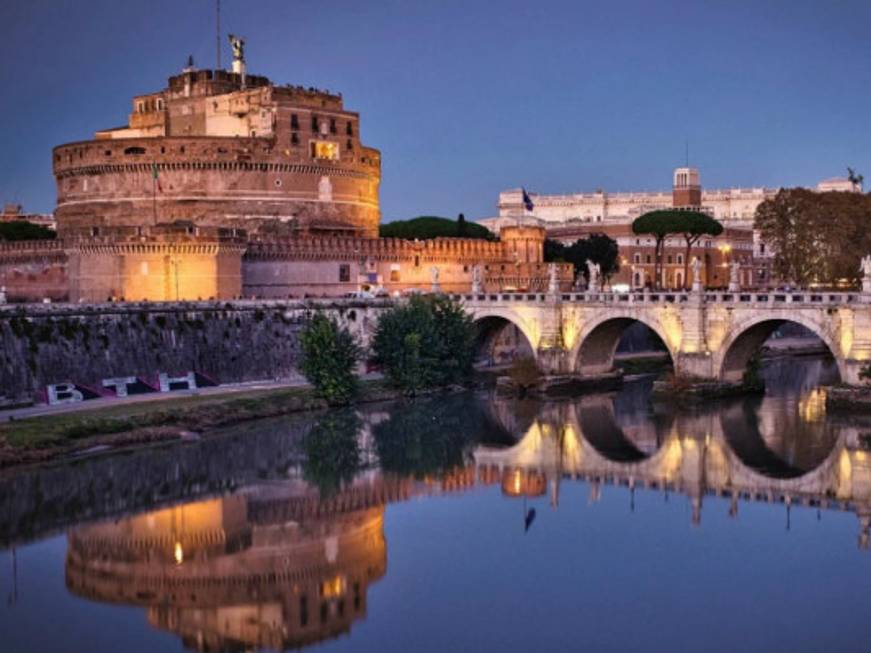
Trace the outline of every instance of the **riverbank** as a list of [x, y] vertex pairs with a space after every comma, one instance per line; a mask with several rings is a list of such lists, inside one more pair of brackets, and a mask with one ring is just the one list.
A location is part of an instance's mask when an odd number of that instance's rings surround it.
[[[222, 426], [256, 419], [329, 408], [324, 400], [317, 397], [310, 386], [276, 389], [254, 390], [224, 395], [204, 395], [128, 404], [35, 417], [0, 424], [0, 468], [48, 461], [64, 457], [82, 456], [149, 444], [199, 439], [203, 433]], [[399, 399], [403, 394], [380, 380], [361, 381], [357, 404]]]

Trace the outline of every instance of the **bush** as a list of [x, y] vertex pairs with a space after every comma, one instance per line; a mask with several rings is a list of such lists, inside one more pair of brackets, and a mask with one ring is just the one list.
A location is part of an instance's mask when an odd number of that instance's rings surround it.
[[316, 313], [305, 325], [300, 335], [302, 354], [301, 372], [314, 387], [317, 394], [331, 404], [346, 404], [354, 398], [358, 389], [357, 379], [355, 369], [361, 355], [361, 350], [348, 330], [339, 326], [336, 321], [321, 313]]
[[525, 391], [537, 385], [541, 378], [542, 374], [535, 359], [531, 356], [524, 356], [514, 360], [509, 370], [509, 376], [516, 386]]
[[408, 302], [390, 309], [380, 317], [373, 340], [373, 348], [377, 362], [382, 365], [388, 381], [412, 396], [422, 390], [460, 382], [471, 376], [475, 345], [475, 329], [471, 319], [459, 304], [444, 296], [413, 296]]

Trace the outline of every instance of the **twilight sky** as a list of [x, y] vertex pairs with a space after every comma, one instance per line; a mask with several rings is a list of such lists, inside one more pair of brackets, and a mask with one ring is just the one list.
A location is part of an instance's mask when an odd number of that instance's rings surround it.
[[[671, 169], [683, 163], [686, 140], [705, 187], [813, 185], [822, 178], [845, 175], [848, 164], [871, 179], [871, 39], [871, 1], [622, 1], [618, 2], [431, 0], [222, 0], [223, 64], [230, 67], [226, 31], [244, 35], [249, 72], [290, 83], [342, 91], [347, 108], [360, 112], [362, 141], [382, 151], [381, 203], [384, 221], [424, 214], [480, 218], [495, 215], [499, 190], [518, 186], [545, 193], [669, 189]], [[161, 89], [191, 53], [200, 67], [215, 66], [214, 0], [4, 0], [0, 6], [0, 71], [3, 156], [0, 160], [0, 201], [17, 201], [34, 211], [52, 211], [55, 200], [50, 148], [65, 142], [91, 138], [95, 130], [125, 124], [133, 95]]]

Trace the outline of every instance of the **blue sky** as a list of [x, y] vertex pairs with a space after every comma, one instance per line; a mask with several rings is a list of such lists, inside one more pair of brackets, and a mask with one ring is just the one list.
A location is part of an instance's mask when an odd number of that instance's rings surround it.
[[[494, 215], [499, 190], [522, 185], [539, 192], [668, 189], [672, 167], [682, 164], [688, 139], [691, 163], [700, 167], [704, 187], [813, 185], [822, 178], [844, 175], [848, 164], [871, 178], [871, 45], [866, 27], [871, 23], [871, 2], [775, 2], [549, 2], [412, 1], [222, 0], [223, 28], [246, 36], [249, 71], [278, 81], [342, 91], [347, 108], [361, 112], [361, 138], [383, 152], [382, 209], [385, 220], [429, 214], [478, 218]], [[0, 5], [0, 71], [3, 156], [0, 160], [0, 201], [18, 201], [30, 210], [51, 211], [55, 201], [50, 150], [59, 143], [90, 138], [95, 130], [125, 123], [133, 94], [160, 89], [192, 53], [200, 67], [215, 66], [214, 0], [153, 0], [137, 3], [114, 0], [7, 0]]]

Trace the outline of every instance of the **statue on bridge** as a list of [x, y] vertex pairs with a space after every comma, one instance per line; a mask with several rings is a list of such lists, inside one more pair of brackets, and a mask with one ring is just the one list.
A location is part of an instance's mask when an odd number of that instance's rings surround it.
[[436, 266], [432, 266], [430, 270], [431, 280], [431, 292], [436, 293], [440, 293], [441, 291], [439, 280], [440, 276], [440, 269]]
[[693, 272], [693, 276], [692, 291], [698, 293], [702, 292], [703, 288], [701, 277], [702, 260], [698, 257], [694, 257], [691, 263], [691, 265]]
[[482, 283], [482, 277], [481, 268], [480, 264], [475, 264], [472, 269], [472, 282], [471, 293], [475, 295], [481, 294], [483, 292]]
[[559, 288], [558, 271], [557, 264], [551, 262], [548, 267], [549, 278], [548, 287], [548, 294], [555, 295], [559, 293]]
[[860, 270], [863, 274], [862, 285], [862, 293], [871, 293], [871, 255], [866, 255], [861, 259]]
[[588, 271], [588, 292], [600, 292], [600, 285], [599, 280], [601, 272], [600, 264], [592, 262], [591, 260], [587, 259], [586, 264]]
[[730, 278], [728, 288], [728, 292], [739, 292], [741, 288], [740, 279], [740, 263], [737, 261], [733, 261], [730, 265]]

